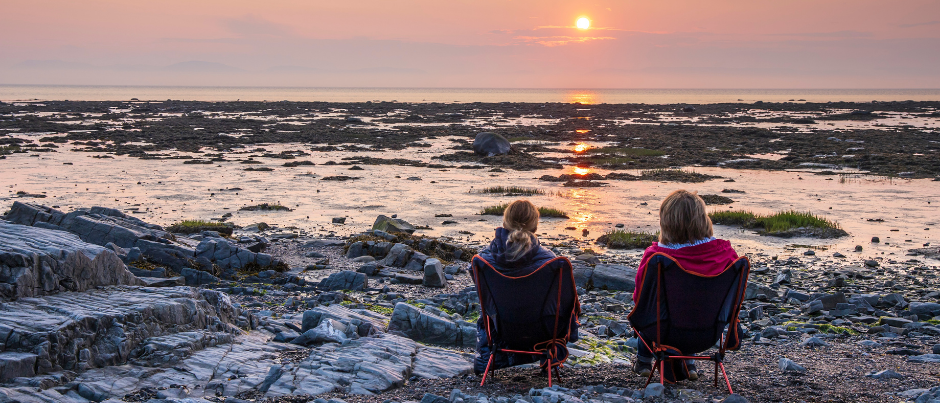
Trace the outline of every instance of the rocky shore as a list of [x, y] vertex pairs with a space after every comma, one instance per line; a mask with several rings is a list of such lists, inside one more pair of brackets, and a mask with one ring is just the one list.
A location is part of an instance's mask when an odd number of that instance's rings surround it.
[[96, 207], [65, 212], [42, 204], [14, 202], [0, 223], [0, 402], [245, 402], [465, 402], [796, 401], [931, 401], [940, 397], [940, 295], [934, 246], [913, 250], [905, 257], [852, 258], [838, 253], [802, 253], [791, 256], [750, 255], [753, 266], [741, 319], [748, 333], [741, 351], [730, 353], [727, 366], [736, 395], [711, 386], [711, 367], [698, 382], [647, 386], [629, 370], [637, 342], [627, 321], [638, 255], [599, 253], [562, 242], [546, 245], [573, 261], [582, 304], [581, 341], [568, 345], [572, 355], [557, 385], [550, 388], [536, 367], [500, 370], [482, 388], [471, 367], [479, 307], [466, 262], [482, 245], [418, 236], [410, 223], [392, 216], [378, 216], [372, 226], [345, 237], [311, 237], [254, 226], [234, 229], [230, 236], [219, 232], [175, 233], [110, 208]]

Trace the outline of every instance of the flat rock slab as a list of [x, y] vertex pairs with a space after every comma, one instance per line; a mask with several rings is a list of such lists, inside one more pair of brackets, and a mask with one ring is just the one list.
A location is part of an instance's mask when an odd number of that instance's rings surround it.
[[463, 321], [455, 321], [436, 314], [428, 310], [421, 309], [400, 301], [395, 307], [389, 321], [388, 331], [398, 333], [421, 342], [445, 346], [472, 347], [476, 345], [476, 325]]
[[67, 292], [36, 298], [22, 298], [17, 301], [0, 304], [0, 352], [16, 352], [37, 354], [37, 374], [63, 370], [83, 370], [89, 368], [124, 364], [131, 356], [131, 352], [148, 338], [199, 330], [227, 333], [240, 331], [232, 324], [237, 322], [241, 312], [232, 305], [227, 295], [216, 291], [181, 287], [158, 288], [115, 286], [81, 293]]
[[470, 361], [458, 353], [441, 349], [425, 347], [410, 339], [390, 334], [380, 334], [374, 337], [366, 337], [340, 344], [326, 344], [313, 350], [308, 358], [300, 363], [285, 365], [267, 390], [268, 397], [292, 394], [316, 394], [332, 392], [367, 395], [383, 392], [402, 385], [411, 375], [433, 379], [470, 373], [472, 369]]
[[52, 294], [62, 291], [82, 291], [105, 285], [143, 285], [144, 283], [131, 273], [117, 255], [105, 248], [82, 241], [78, 236], [63, 231], [26, 226], [0, 220], [0, 301]]

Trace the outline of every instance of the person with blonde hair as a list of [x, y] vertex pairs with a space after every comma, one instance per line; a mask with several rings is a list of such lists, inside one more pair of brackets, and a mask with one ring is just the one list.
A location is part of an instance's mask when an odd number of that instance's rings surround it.
[[[487, 264], [506, 277], [519, 278], [529, 275], [549, 264], [571, 264], [565, 259], [557, 259], [554, 253], [541, 245], [536, 234], [540, 217], [539, 209], [527, 200], [516, 200], [508, 205], [504, 211], [502, 227], [496, 228], [494, 237], [489, 246], [478, 254]], [[477, 350], [479, 354], [474, 363], [475, 373], [483, 374], [491, 353], [486, 330], [485, 318], [481, 317], [477, 322], [478, 334]], [[510, 353], [496, 353], [493, 369], [501, 368], [534, 362], [536, 356]], [[578, 319], [576, 313], [571, 319], [568, 341], [573, 342], [578, 340]], [[546, 295], [528, 295], [520, 296], [520, 298], [544, 298]], [[575, 311], [580, 313], [580, 308], [576, 306]]]
[[[660, 229], [659, 242], [654, 242], [645, 251], [637, 272], [635, 289], [633, 299], [636, 304], [649, 258], [657, 253], [664, 253], [675, 259], [684, 270], [705, 276], [711, 276], [719, 274], [738, 259], [738, 255], [728, 240], [716, 239], [713, 234], [713, 225], [707, 214], [704, 200], [695, 193], [684, 190], [676, 190], [668, 195], [663, 201], [660, 207]], [[653, 354], [640, 342], [633, 370], [640, 376], [647, 377], [651, 373]], [[692, 360], [687, 363], [689, 370], [689, 379], [694, 380], [699, 378]]]

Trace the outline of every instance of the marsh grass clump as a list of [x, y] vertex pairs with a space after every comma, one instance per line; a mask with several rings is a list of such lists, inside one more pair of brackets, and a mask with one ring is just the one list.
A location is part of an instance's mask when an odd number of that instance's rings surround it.
[[[542, 207], [537, 208], [541, 217], [546, 218], [569, 218], [566, 212], [554, 208]], [[485, 207], [480, 213], [482, 215], [503, 215], [504, 212], [508, 205], [509, 204], [500, 204], [498, 205]]]
[[537, 188], [532, 188], [513, 186], [493, 186], [476, 191], [479, 193], [492, 194], [517, 195], [524, 195], [528, 196], [535, 195], [542, 195], [546, 193], [544, 190]]
[[695, 172], [690, 170], [676, 169], [656, 169], [652, 170], [645, 170], [641, 172], [641, 180], [667, 181], [671, 182], [694, 183], [699, 183], [707, 181], [707, 180], [720, 178], [720, 176], [708, 175]]
[[616, 229], [605, 234], [597, 239], [597, 244], [603, 244], [607, 247], [613, 249], [644, 249], [650, 246], [652, 242], [657, 241], [659, 237], [659, 233], [653, 233], [629, 231], [620, 229]]
[[250, 206], [246, 206], [239, 209], [241, 211], [293, 211], [289, 208], [276, 203], [272, 204], [266, 203]]
[[837, 223], [810, 213], [790, 210], [765, 216], [746, 211], [726, 211], [709, 213], [709, 216], [714, 224], [723, 225], [738, 225], [746, 228], [761, 229], [760, 234], [783, 237], [804, 236], [811, 236], [823, 238], [834, 238], [849, 235]]
[[203, 231], [215, 231], [221, 234], [229, 236], [233, 233], [233, 227], [220, 222], [200, 220], [185, 220], [174, 224], [166, 228], [167, 232], [187, 234], [199, 233]]

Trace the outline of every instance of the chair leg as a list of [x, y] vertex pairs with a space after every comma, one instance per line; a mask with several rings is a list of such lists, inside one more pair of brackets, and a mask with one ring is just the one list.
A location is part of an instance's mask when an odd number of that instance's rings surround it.
[[664, 372], [666, 359], [659, 362], [661, 367], [660, 370], [660, 384], [665, 384], [664, 379]]
[[718, 388], [718, 377], [719, 365], [719, 361], [717, 360], [715, 360], [714, 379], [714, 387], [717, 388]]
[[657, 361], [655, 361], [653, 366], [652, 366], [650, 375], [649, 375], [645, 385], [644, 386], [644, 387], [649, 385], [659, 366], [659, 362], [657, 358]]
[[482, 387], [484, 385], [487, 375], [489, 371], [494, 358], [494, 352], [491, 352], [491, 355], [488, 361], [488, 363], [483, 375], [480, 386]]
[[724, 367], [722, 363], [719, 363], [721, 370], [726, 382], [729, 391], [729, 395], [734, 393], [731, 387], [730, 380], [729, 380]]

